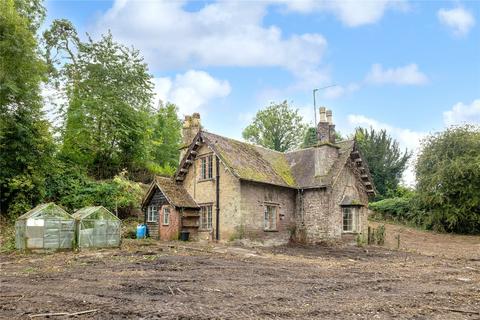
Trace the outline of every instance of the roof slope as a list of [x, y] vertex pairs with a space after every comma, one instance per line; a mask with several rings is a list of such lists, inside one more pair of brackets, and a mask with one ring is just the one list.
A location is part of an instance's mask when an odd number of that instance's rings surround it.
[[324, 176], [315, 176], [315, 155], [319, 146], [284, 153], [232, 139], [204, 131], [200, 131], [193, 140], [180, 164], [175, 176], [176, 180], [182, 181], [194, 159], [202, 142], [207, 144], [215, 153], [226, 167], [239, 179], [293, 188], [312, 188], [325, 187], [332, 185], [350, 158], [354, 162], [359, 157], [359, 168], [364, 171], [361, 181], [371, 183], [371, 178], [366, 165], [362, 166], [360, 156], [353, 140], [341, 141], [331, 146], [338, 148], [338, 157], [330, 167]]
[[17, 218], [17, 220], [24, 220], [32, 218], [42, 217], [49, 218], [67, 219], [69, 220], [74, 218], [55, 203], [51, 202], [52, 203], [47, 203], [38, 205], [26, 213]]
[[199, 208], [198, 204], [197, 204], [185, 189], [184, 187], [176, 183], [172, 178], [156, 176], [154, 181], [155, 185], [159, 188], [167, 199], [170, 204], [176, 207], [185, 208]]
[[202, 131], [202, 136], [221, 159], [233, 172], [240, 179], [277, 185], [289, 187], [296, 187], [296, 182], [292, 174], [284, 153], [279, 152], [221, 136], [214, 134]]
[[73, 215], [74, 218], [80, 220], [86, 219], [99, 220], [119, 220], [119, 218], [117, 217], [107, 209], [102, 206], [91, 206], [89, 207], [85, 207], [76, 211]]
[[322, 176], [315, 176], [315, 157], [316, 147], [298, 150], [286, 153], [285, 155], [290, 166], [292, 173], [295, 177], [300, 188], [316, 187], [329, 185], [332, 183], [332, 179], [340, 172], [354, 148], [354, 141], [352, 140], [337, 142], [334, 146], [338, 147], [339, 157], [333, 164], [327, 174]]

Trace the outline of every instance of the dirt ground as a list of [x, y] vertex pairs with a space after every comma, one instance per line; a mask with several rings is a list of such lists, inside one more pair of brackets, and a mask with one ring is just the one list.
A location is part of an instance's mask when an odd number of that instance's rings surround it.
[[[423, 232], [388, 224], [386, 247], [326, 246], [305, 247], [292, 245], [272, 248], [247, 248], [216, 244], [208, 244], [125, 240], [121, 249], [97, 250], [48, 254], [0, 254], [0, 319], [28, 319], [36, 314], [47, 313], [94, 311], [76, 317], [88, 319], [480, 319], [480, 237], [449, 236]], [[401, 250], [388, 249], [396, 246], [396, 233], [401, 235]], [[55, 320], [66, 316], [54, 316]]]

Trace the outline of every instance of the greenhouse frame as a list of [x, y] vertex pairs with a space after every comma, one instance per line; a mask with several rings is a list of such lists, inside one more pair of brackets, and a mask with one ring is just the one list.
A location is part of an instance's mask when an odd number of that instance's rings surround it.
[[77, 246], [81, 248], [96, 247], [116, 247], [120, 246], [121, 240], [121, 220], [113, 214], [107, 209], [102, 206], [95, 206], [91, 207], [85, 207], [75, 212], [73, 216], [76, 221], [76, 230]]
[[45, 203], [37, 206], [18, 218], [15, 224], [16, 233], [15, 240], [16, 248], [21, 250], [30, 249], [70, 249], [74, 247], [75, 235], [75, 221], [73, 217], [60, 207], [53, 203]]

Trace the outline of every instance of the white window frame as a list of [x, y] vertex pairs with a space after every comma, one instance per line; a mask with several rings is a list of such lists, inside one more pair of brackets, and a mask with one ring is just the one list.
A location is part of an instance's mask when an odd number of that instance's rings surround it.
[[208, 155], [200, 158], [200, 180], [208, 180], [213, 179], [213, 155]]
[[158, 209], [156, 205], [151, 205], [147, 207], [147, 222], [158, 222]]
[[264, 231], [277, 231], [278, 229], [278, 205], [266, 204], [264, 206]]
[[202, 205], [200, 209], [200, 229], [205, 230], [210, 230], [213, 228], [212, 227], [213, 205]]
[[[359, 220], [358, 222], [359, 218], [358, 208], [345, 206], [347, 207], [342, 207], [342, 232], [345, 233], [356, 233], [358, 228]], [[347, 220], [350, 222], [346, 224], [346, 219], [346, 215], [349, 215], [349, 218]]]
[[169, 207], [165, 207], [163, 208], [162, 223], [164, 225], [169, 225], [170, 219], [170, 209]]

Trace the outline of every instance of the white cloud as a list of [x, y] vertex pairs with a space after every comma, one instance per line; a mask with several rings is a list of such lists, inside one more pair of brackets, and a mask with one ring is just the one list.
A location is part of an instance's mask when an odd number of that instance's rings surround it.
[[446, 126], [462, 124], [480, 124], [480, 99], [478, 99], [473, 101], [469, 106], [461, 102], [459, 102], [452, 107], [452, 109], [443, 113], [443, 117], [445, 125]]
[[374, 84], [385, 84], [408, 85], [422, 85], [428, 83], [428, 78], [425, 74], [421, 72], [416, 64], [411, 64], [401, 67], [394, 68], [384, 69], [381, 64], [374, 64], [369, 72], [366, 77], [366, 82]]
[[205, 107], [211, 100], [228, 96], [231, 92], [231, 88], [229, 82], [225, 80], [220, 80], [216, 79], [209, 74], [203, 71], [190, 70], [185, 73], [176, 75], [174, 79], [168, 77], [154, 78], [156, 100], [168, 101], [176, 104], [179, 108], [181, 114], [189, 114], [199, 110], [199, 108]]
[[437, 16], [441, 23], [450, 28], [456, 36], [462, 36], [466, 35], [475, 24], [475, 19], [471, 12], [461, 7], [458, 7], [453, 9], [441, 9], [437, 12]]
[[327, 99], [334, 99], [347, 95], [356, 91], [360, 89], [360, 85], [356, 83], [351, 83], [345, 86], [339, 85], [338, 85], [325, 89], [323, 96]]
[[382, 0], [370, 1], [346, 0], [333, 1], [329, 0], [325, 1], [313, 0], [302, 0], [298, 1], [284, 0], [279, 0], [279, 2], [284, 3], [289, 10], [302, 13], [321, 12], [326, 12], [331, 13], [345, 25], [351, 27], [355, 27], [363, 25], [372, 24], [378, 22], [383, 16], [388, 9], [404, 9], [408, 6], [405, 2], [401, 1]]
[[264, 26], [263, 21], [270, 3], [261, 1], [257, 2], [224, 1], [207, 4], [198, 11], [188, 11], [184, 9], [185, 1], [147, 1], [117, 0], [111, 9], [102, 16], [92, 28], [93, 33], [102, 33], [109, 29], [119, 41], [132, 45], [141, 50], [150, 66], [157, 71], [178, 68], [201, 68], [215, 66], [256, 67], [280, 67], [289, 71], [300, 81], [319, 74], [319, 68], [327, 43], [322, 35], [316, 33], [294, 34], [286, 37], [277, 26]]
[[395, 139], [399, 142], [400, 147], [404, 149], [406, 148], [410, 151], [413, 151], [413, 155], [408, 166], [403, 175], [402, 179], [404, 184], [408, 186], [413, 186], [415, 183], [414, 162], [420, 147], [420, 142], [427, 134], [423, 132], [414, 131], [409, 129], [399, 128], [376, 120], [362, 115], [352, 114], [348, 116], [348, 121], [352, 131], [356, 127], [364, 127], [368, 128], [371, 127], [377, 130], [384, 129]]

